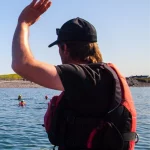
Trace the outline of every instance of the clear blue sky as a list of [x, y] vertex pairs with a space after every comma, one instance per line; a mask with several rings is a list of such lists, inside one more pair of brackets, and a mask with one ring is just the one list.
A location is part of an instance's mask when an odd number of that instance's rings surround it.
[[[53, 3], [51, 7], [41, 18], [38, 22], [31, 27], [30, 34], [30, 45], [35, 58], [41, 61], [56, 65], [61, 63], [58, 52], [57, 46], [53, 47], [50, 49], [47, 47], [49, 43], [53, 42], [57, 38], [55, 29], [61, 27], [62, 24], [68, 20], [76, 17], [80, 17], [85, 19], [92, 23], [96, 27], [98, 35], [98, 43], [102, 53], [105, 62], [112, 62], [117, 65], [120, 70], [125, 76], [136, 75], [150, 75], [150, 0], [52, 0]], [[7, 1], [1, 1], [0, 8], [0, 17], [1, 21], [0, 26], [0, 64], [0, 74], [5, 74], [14, 73], [11, 67], [11, 46], [13, 34], [17, 23], [18, 16], [24, 7], [32, 1], [30, 0], [11, 0]]]

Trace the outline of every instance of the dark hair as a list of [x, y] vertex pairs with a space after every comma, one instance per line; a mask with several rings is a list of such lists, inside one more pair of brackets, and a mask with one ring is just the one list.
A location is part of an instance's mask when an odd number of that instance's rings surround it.
[[[97, 42], [92, 43], [86, 42], [65, 42], [66, 46], [67, 44], [67, 49], [69, 50], [70, 56], [73, 60], [77, 60], [84, 61], [88, 63], [95, 63], [102, 62], [102, 53], [101, 55], [100, 50], [98, 46]], [[60, 44], [61, 48], [64, 49], [63, 46], [63, 44]]]

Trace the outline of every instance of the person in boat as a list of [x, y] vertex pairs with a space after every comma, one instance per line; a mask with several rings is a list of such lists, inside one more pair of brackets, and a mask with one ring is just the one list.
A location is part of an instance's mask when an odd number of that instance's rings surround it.
[[15, 72], [29, 80], [48, 88], [62, 91], [61, 95], [53, 97], [49, 104], [49, 106], [44, 118], [44, 125], [50, 141], [54, 145], [59, 146], [59, 150], [78, 149], [86, 150], [90, 149], [123, 150], [132, 150], [134, 149], [136, 134], [136, 112], [130, 91], [125, 79], [114, 65], [110, 63], [104, 63], [102, 57], [97, 41], [97, 33], [95, 27], [87, 21], [81, 18], [74, 18], [64, 23], [60, 29], [56, 29], [56, 33], [58, 37], [56, 41], [49, 45], [49, 47], [56, 45], [58, 46], [60, 56], [62, 64], [56, 66], [44, 63], [34, 58], [28, 42], [30, 26], [34, 24], [40, 17], [44, 13], [48, 10], [52, 3], [50, 0], [38, 0], [40, 1], [33, 0], [21, 13], [18, 19], [18, 23], [14, 35], [12, 45], [12, 68]]
[[22, 99], [19, 103], [19, 106], [25, 106], [26, 104], [27, 103], [23, 100]]
[[21, 100], [22, 98], [22, 96], [20, 95], [18, 95], [18, 100]]

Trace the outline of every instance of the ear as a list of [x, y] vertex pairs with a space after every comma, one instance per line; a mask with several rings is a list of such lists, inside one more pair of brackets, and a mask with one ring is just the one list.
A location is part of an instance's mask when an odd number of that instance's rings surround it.
[[63, 52], [65, 55], [69, 55], [69, 51], [66, 44], [64, 42], [62, 49], [63, 47]]

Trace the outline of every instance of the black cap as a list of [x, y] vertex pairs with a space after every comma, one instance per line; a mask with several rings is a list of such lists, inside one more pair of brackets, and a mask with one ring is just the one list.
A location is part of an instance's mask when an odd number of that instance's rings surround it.
[[83, 19], [78, 17], [79, 18], [72, 19], [63, 24], [63, 25], [60, 29], [56, 29], [56, 33], [58, 36], [57, 40], [49, 45], [48, 47], [51, 47], [55, 45], [60, 43], [61, 42], [68, 42], [66, 41], [70, 42], [72, 41], [85, 42], [97, 42], [97, 35], [95, 27], [87, 21]]

